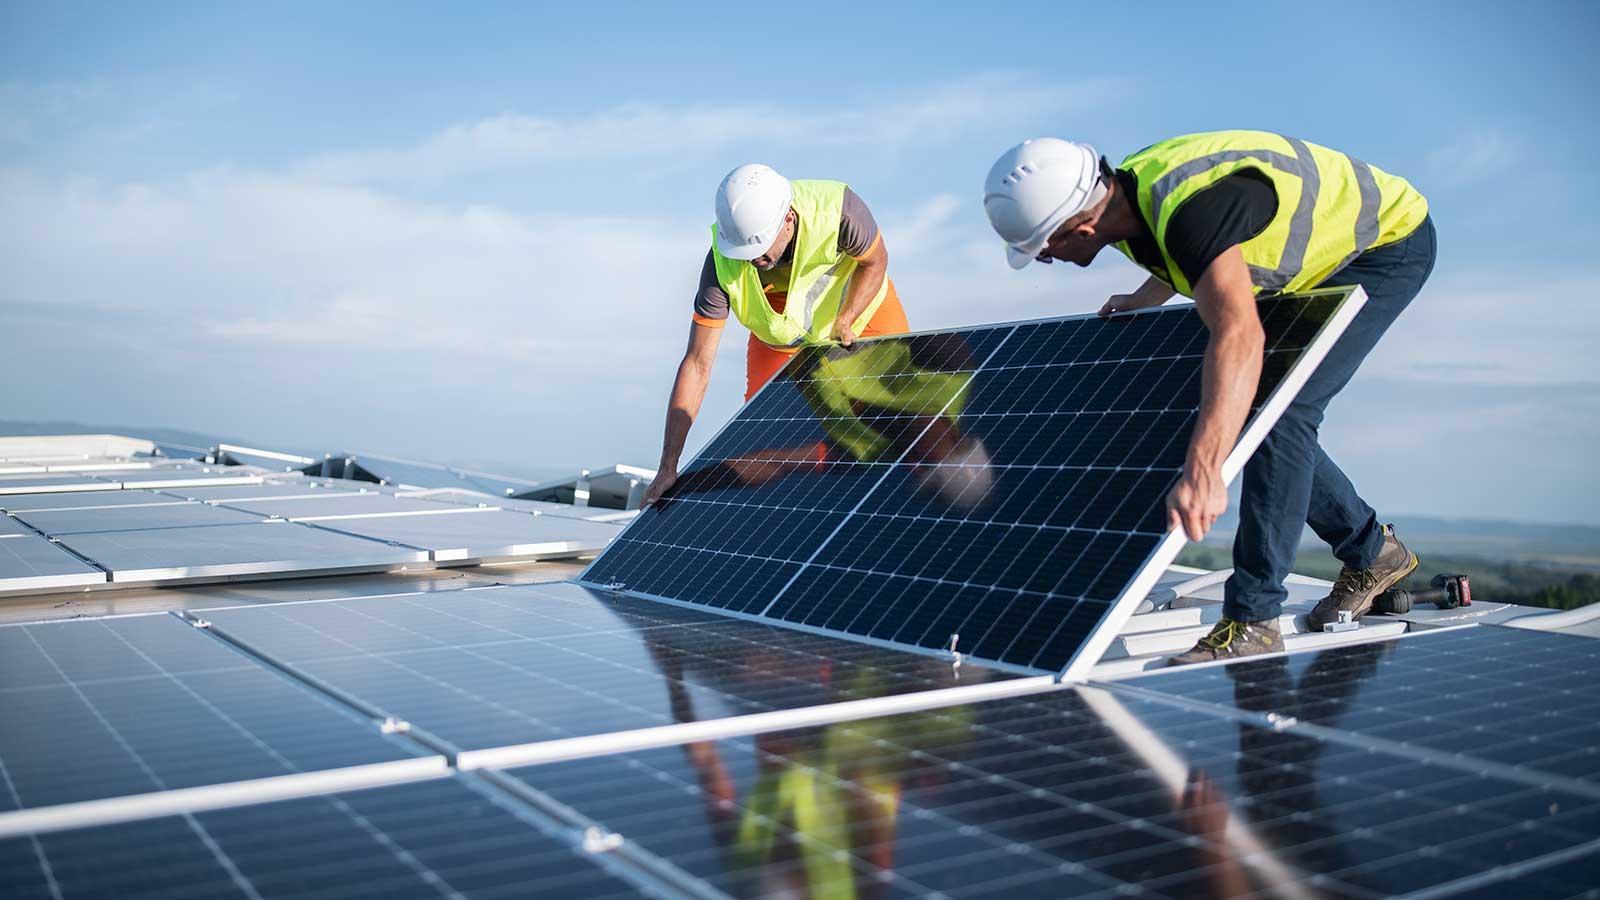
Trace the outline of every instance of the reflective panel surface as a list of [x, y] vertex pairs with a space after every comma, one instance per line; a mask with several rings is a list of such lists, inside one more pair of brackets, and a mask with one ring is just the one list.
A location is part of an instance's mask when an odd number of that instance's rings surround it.
[[18, 512], [16, 516], [46, 534], [57, 535], [180, 527], [256, 523], [262, 520], [262, 516], [236, 510], [222, 508], [196, 502], [181, 502], [146, 506], [124, 506]]
[[441, 512], [425, 515], [389, 516], [323, 520], [316, 525], [327, 530], [426, 549], [434, 560], [529, 558], [534, 559], [567, 557], [598, 552], [621, 531], [621, 526], [571, 518], [542, 516], [497, 509], [474, 509], [436, 504]]
[[147, 505], [179, 503], [182, 499], [153, 491], [135, 490], [90, 490], [43, 494], [0, 496], [0, 509], [15, 513], [32, 510], [44, 510], [111, 507], [129, 505]]
[[603, 733], [977, 683], [1003, 677], [970, 665], [957, 669], [941, 660], [590, 590], [573, 584], [554, 584], [213, 611], [206, 616], [227, 635], [372, 704], [465, 750]]
[[[511, 774], [735, 896], [879, 897], [1378, 897], [1439, 888], [1442, 896], [1492, 883], [1506, 897], [1572, 896], [1592, 886], [1600, 847], [1600, 799], [1482, 776], [1471, 771], [1333, 743], [1086, 687], [1048, 695], [518, 769]], [[1539, 879], [1514, 878], [1520, 864], [1542, 871]]]
[[106, 582], [106, 573], [84, 562], [43, 537], [29, 533], [14, 535], [0, 540], [0, 591], [27, 590], [31, 591], [63, 589]]
[[179, 898], [444, 898], [539, 898], [543, 900], [583, 900], [641, 896], [640, 892], [574, 848], [574, 839], [451, 778], [246, 807], [0, 840], [0, 884], [9, 900], [25, 898], [148, 900]]
[[0, 627], [0, 769], [8, 777], [0, 792], [0, 810], [34, 807], [417, 757], [414, 746], [381, 734], [375, 723], [267, 668], [174, 617], [155, 615]]
[[1461, 754], [1520, 768], [1600, 783], [1600, 686], [1593, 676], [1600, 671], [1600, 640], [1496, 626], [1474, 627], [1245, 662], [1222, 667], [1144, 675], [1126, 683], [1181, 698], [1247, 711], [1286, 717], [1449, 754]]
[[[808, 348], [743, 409], [684, 472], [665, 502], [645, 512], [584, 574], [588, 582], [928, 648], [955, 647], [978, 657], [1046, 670], [1062, 669], [1147, 561], [1166, 532], [1164, 497], [1179, 475], [1200, 399], [1200, 369], [1208, 333], [1192, 307], [1182, 306], [1109, 320], [1085, 317], [875, 341], [843, 348]], [[1261, 302], [1267, 349], [1257, 409], [1312, 344], [1345, 299], [1342, 293]]]
[[293, 523], [272, 523], [161, 529], [64, 535], [59, 542], [111, 571], [111, 580], [132, 582], [264, 573], [373, 568], [428, 560], [426, 551], [399, 547]]

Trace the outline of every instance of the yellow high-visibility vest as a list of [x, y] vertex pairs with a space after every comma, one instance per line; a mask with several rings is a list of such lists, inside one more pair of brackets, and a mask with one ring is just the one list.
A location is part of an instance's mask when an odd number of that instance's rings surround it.
[[[716, 250], [716, 228], [713, 224], [712, 251], [717, 281], [728, 297], [732, 314], [761, 341], [773, 347], [793, 347], [808, 343], [819, 343], [829, 338], [829, 333], [858, 262], [837, 248], [846, 183], [826, 180], [792, 180], [792, 206], [798, 218], [793, 244], [793, 261], [785, 311], [775, 312], [763, 292], [757, 269], [751, 262], [729, 259]], [[852, 327], [859, 335], [887, 295], [888, 277]]]
[[1363, 252], [1404, 239], [1418, 227], [1428, 214], [1428, 201], [1405, 180], [1338, 151], [1274, 133], [1254, 131], [1223, 131], [1178, 136], [1129, 155], [1118, 167], [1134, 174], [1138, 187], [1135, 205], [1154, 235], [1162, 256], [1162, 267], [1139, 263], [1126, 241], [1116, 244], [1117, 249], [1185, 296], [1193, 297], [1193, 287], [1166, 249], [1165, 235], [1175, 213], [1196, 193], [1241, 170], [1254, 170], [1269, 179], [1277, 194], [1278, 210], [1267, 228], [1240, 245], [1257, 293], [1291, 292], [1316, 287]]

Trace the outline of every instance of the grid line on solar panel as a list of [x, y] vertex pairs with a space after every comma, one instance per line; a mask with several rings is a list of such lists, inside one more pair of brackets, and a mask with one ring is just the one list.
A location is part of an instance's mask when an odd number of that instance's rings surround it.
[[[577, 585], [546, 585], [535, 589], [505, 588], [420, 597], [227, 610], [207, 613], [213, 630], [267, 658], [362, 700], [457, 749], [472, 750], [672, 725], [697, 704], [711, 718], [820, 706], [841, 701], [919, 692], [1004, 678], [998, 673], [956, 668], [924, 657], [624, 596], [603, 602]], [[566, 616], [572, 626], [551, 625]]]
[[[973, 656], [1037, 670], [1060, 671], [1167, 537], [1164, 497], [1181, 473], [1189, 433], [1198, 413], [1206, 329], [1192, 309], [1174, 308], [1111, 321], [1080, 317], [987, 329], [969, 334], [926, 335], [864, 343], [854, 354], [877, 353], [862, 376], [838, 374], [857, 355], [837, 350], [807, 350], [749, 403], [689, 466], [665, 502], [641, 514], [583, 574], [586, 583], [938, 651], [952, 645]], [[1267, 346], [1254, 415], [1341, 308], [1342, 292], [1261, 303]], [[896, 380], [912, 386], [912, 401], [890, 411]], [[959, 364], [917, 368], [919, 356], [959, 359]], [[923, 396], [939, 378], [946, 379], [942, 404]], [[835, 414], [843, 401], [825, 392], [845, 396], [854, 418]], [[950, 344], [965, 338], [977, 348], [957, 353]]]
[[17, 626], [0, 631], [0, 721], [29, 723], [28, 728], [0, 728], [0, 762], [5, 765], [15, 807], [0, 798], [0, 807], [24, 809], [418, 758], [412, 743], [381, 734], [373, 722], [228, 648], [170, 615], [154, 616]]
[[[1137, 699], [1111, 700], [1123, 714], [1106, 714], [1075, 691], [673, 748], [517, 769], [508, 773], [733, 894], [796, 878], [818, 896], [847, 882], [888, 885], [912, 893], [986, 896], [1009, 885], [1037, 884], [1037, 895], [1069, 896], [1136, 885], [1148, 896], [1191, 897], [1218, 893], [1217, 860], [1242, 863], [1273, 896], [1380, 896], [1444, 884], [1467, 874], [1504, 880], [1505, 866], [1587, 847], [1600, 833], [1600, 804], [1591, 798], [1504, 781], [1365, 748], [1342, 745]], [[1223, 830], [1191, 803], [1196, 784], [1208, 784], [1231, 821]], [[833, 872], [794, 863], [811, 845], [850, 864]], [[821, 811], [795, 803], [796, 796], [833, 809]], [[792, 857], [770, 849], [793, 844]]]
[[498, 898], [530, 896], [568, 900], [659, 895], [650, 883], [623, 879], [628, 867], [577, 851], [575, 836], [528, 808], [460, 777], [69, 831], [0, 841], [0, 881], [12, 896], [74, 900], [81, 897], [153, 898], [199, 897], [389, 897]]
[[[1293, 719], [1303, 727], [1331, 727], [1349, 739], [1437, 754], [1443, 765], [1458, 757], [1495, 770], [1509, 778], [1560, 781], [1572, 789], [1600, 795], [1600, 688], [1579, 674], [1600, 669], [1600, 642], [1576, 636], [1490, 626], [1417, 633], [1391, 640], [1327, 649], [1271, 660], [1245, 662], [1187, 672], [1151, 673], [1113, 683], [1114, 688], [1144, 691], [1155, 698]], [[1323, 724], [1330, 708], [1342, 712], [1336, 726]]]

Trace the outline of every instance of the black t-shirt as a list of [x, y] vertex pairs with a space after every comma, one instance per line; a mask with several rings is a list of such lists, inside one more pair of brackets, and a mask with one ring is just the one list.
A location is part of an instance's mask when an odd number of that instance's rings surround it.
[[[1277, 211], [1278, 203], [1276, 192], [1267, 176], [1257, 171], [1245, 169], [1225, 177], [1189, 198], [1173, 215], [1165, 235], [1166, 250], [1191, 286], [1195, 285], [1213, 261], [1226, 249], [1255, 237], [1270, 224]], [[1166, 268], [1149, 223], [1145, 222], [1144, 232], [1128, 242], [1137, 262], [1162, 273]], [[1132, 198], [1137, 193], [1137, 181], [1131, 173], [1119, 169], [1116, 173], [1121, 188]]]

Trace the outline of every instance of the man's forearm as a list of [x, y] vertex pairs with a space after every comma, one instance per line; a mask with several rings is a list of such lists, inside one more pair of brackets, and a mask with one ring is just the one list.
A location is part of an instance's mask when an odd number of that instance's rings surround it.
[[1174, 296], [1176, 292], [1172, 287], [1154, 276], [1149, 276], [1143, 284], [1135, 290], [1134, 295], [1141, 305], [1155, 306], [1163, 304]]
[[883, 285], [886, 277], [887, 267], [886, 262], [882, 264], [860, 264], [850, 282], [837, 319], [845, 325], [853, 327], [856, 321], [866, 309]]
[[1191, 473], [1218, 471], [1236, 441], [1246, 419], [1258, 385], [1263, 358], [1264, 337], [1259, 323], [1241, 322], [1226, 328], [1213, 331], [1209, 339], [1203, 363], [1201, 411], [1189, 444], [1186, 466]]
[[672, 389], [666, 422], [660, 468], [675, 471], [689, 432], [703, 400], [710, 374], [692, 360], [685, 360], [680, 366]]

